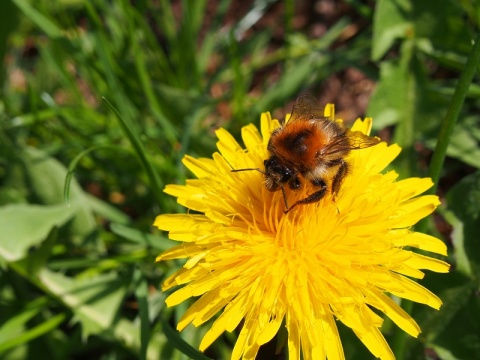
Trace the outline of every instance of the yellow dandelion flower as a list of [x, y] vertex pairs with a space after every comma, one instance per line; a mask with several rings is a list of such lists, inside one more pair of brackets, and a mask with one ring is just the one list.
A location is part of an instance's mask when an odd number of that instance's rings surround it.
[[[316, 203], [298, 206], [286, 215], [282, 191], [272, 192], [265, 188], [263, 176], [259, 171], [231, 172], [232, 168], [263, 168], [263, 163], [268, 157], [267, 145], [272, 131], [280, 125], [265, 112], [261, 117], [261, 135], [254, 125], [244, 126], [242, 134], [245, 151], [224, 128], [217, 131], [219, 153], [213, 154], [213, 159], [185, 157], [182, 162], [198, 179], [187, 180], [186, 185], [167, 185], [165, 192], [176, 197], [179, 203], [196, 213], [159, 215], [154, 223], [159, 229], [169, 231], [169, 237], [182, 243], [162, 254], [156, 260], [186, 259], [186, 264], [163, 283], [163, 291], [180, 285], [166, 300], [167, 306], [174, 306], [190, 298], [199, 297], [178, 322], [177, 329], [181, 331], [190, 323], [197, 327], [211, 319], [223, 309], [201, 341], [199, 350], [203, 351], [225, 331], [232, 332], [243, 321], [239, 335], [231, 355], [232, 359], [254, 359], [260, 346], [270, 341], [284, 324], [288, 332], [288, 359], [343, 359], [344, 355], [336, 324], [337, 320], [351, 328], [373, 355], [382, 359], [393, 359], [394, 355], [380, 331], [383, 320], [372, 308], [382, 312], [404, 331], [415, 337], [421, 332], [419, 326], [389, 295], [411, 300], [437, 309], [442, 305], [439, 298], [413, 280], [423, 278], [423, 271], [448, 272], [448, 263], [408, 250], [414, 248], [446, 255], [446, 246], [437, 238], [410, 230], [415, 223], [433, 212], [439, 202], [437, 196], [421, 194], [433, 185], [429, 178], [411, 178], [397, 181], [397, 174], [393, 171], [382, 172], [400, 152], [399, 146], [382, 143], [368, 148], [352, 151], [348, 156], [349, 172], [335, 197], [329, 193]], [[287, 189], [286, 194], [291, 204], [311, 193], [311, 187], [306, 186], [295, 191]], [[352, 130], [370, 134], [372, 119], [355, 121]], [[325, 115], [334, 120], [333, 105], [327, 105]]]

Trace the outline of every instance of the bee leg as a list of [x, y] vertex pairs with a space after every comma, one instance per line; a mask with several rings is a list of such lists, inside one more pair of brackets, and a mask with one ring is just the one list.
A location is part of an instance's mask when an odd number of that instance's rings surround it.
[[342, 161], [337, 171], [337, 172], [333, 178], [332, 183], [332, 194], [335, 199], [335, 196], [338, 192], [343, 181], [348, 172], [348, 166], [347, 162], [343, 161]]
[[[289, 185], [290, 189], [295, 190], [301, 187], [301, 183], [299, 179], [298, 176], [294, 176], [289, 182]], [[285, 211], [284, 209], [284, 213], [288, 213], [291, 209], [288, 205], [287, 198], [285, 190], [283, 186], [281, 186], [281, 188], [283, 196], [286, 209]]]
[[288, 208], [289, 210], [288, 201], [287, 203], [287, 198], [285, 190], [283, 186], [281, 186], [281, 189], [285, 205], [286, 208], [289, 212]]
[[295, 206], [303, 204], [307, 204], [317, 202], [322, 199], [325, 195], [326, 194], [327, 186], [325, 182], [321, 179], [314, 179], [310, 182], [314, 185], [318, 187], [321, 187], [321, 189], [317, 191], [303, 199], [298, 201], [295, 203], [289, 208], [288, 207], [286, 208], [288, 209], [283, 212], [286, 214], [292, 210]]

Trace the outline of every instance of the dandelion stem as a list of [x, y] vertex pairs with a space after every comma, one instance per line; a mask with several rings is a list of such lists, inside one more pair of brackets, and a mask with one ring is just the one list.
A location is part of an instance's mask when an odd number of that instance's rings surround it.
[[451, 101], [445, 117], [442, 124], [438, 138], [437, 144], [433, 154], [429, 169], [429, 175], [432, 179], [435, 185], [430, 191], [430, 193], [435, 193], [440, 175], [446, 155], [447, 149], [453, 129], [464, 102], [465, 98], [474, 75], [480, 61], [480, 31], [475, 40], [470, 54], [463, 70], [461, 74]]

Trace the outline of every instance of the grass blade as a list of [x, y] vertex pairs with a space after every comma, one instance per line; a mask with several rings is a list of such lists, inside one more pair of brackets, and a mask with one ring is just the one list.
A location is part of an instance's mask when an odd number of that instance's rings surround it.
[[480, 31], [476, 38], [464, 68], [461, 74], [451, 101], [446, 115], [442, 123], [436, 147], [433, 154], [429, 169], [429, 175], [432, 179], [434, 183], [433, 187], [430, 191], [430, 193], [434, 193], [438, 185], [438, 181], [442, 170], [447, 150], [454, 127], [464, 103], [465, 98], [480, 61]]
[[186, 355], [191, 359], [196, 360], [210, 360], [210, 358], [206, 356], [194, 348], [184, 340], [180, 336], [178, 332], [171, 328], [169, 324], [164, 320], [162, 318], [162, 328], [164, 333], [167, 338], [172, 344], [174, 347]]
[[54, 39], [62, 37], [62, 33], [61, 29], [50, 20], [30, 5], [30, 3], [24, 0], [12, 0], [23, 13], [34, 23], [51, 38]]
[[129, 140], [146, 171], [149, 178], [151, 182], [152, 190], [158, 202], [161, 202], [163, 185], [158, 173], [149, 160], [146, 153], [141, 141], [139, 137], [133, 129], [133, 127], [127, 121], [105, 97], [102, 98], [118, 118], [120, 126]]

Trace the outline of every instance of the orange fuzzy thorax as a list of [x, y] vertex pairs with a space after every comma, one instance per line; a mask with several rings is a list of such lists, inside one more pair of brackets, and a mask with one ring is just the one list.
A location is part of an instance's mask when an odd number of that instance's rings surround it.
[[330, 143], [332, 138], [338, 134], [333, 123], [327, 120], [317, 120], [313, 121], [298, 121], [287, 125], [276, 133], [272, 134], [270, 147], [270, 151], [275, 153], [278, 157], [289, 163], [294, 164], [302, 168], [312, 168], [316, 166], [318, 157], [322, 154], [322, 150]]

